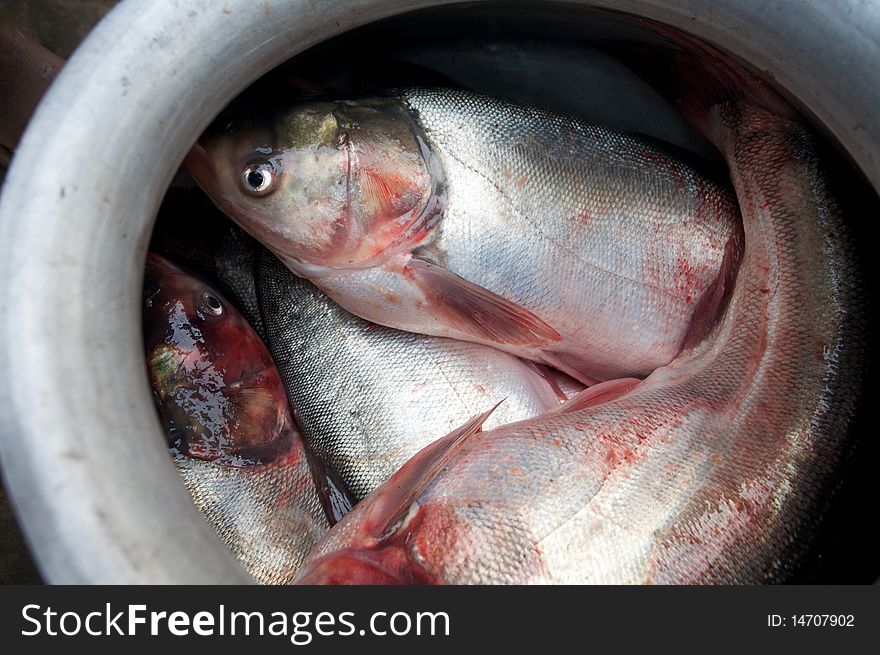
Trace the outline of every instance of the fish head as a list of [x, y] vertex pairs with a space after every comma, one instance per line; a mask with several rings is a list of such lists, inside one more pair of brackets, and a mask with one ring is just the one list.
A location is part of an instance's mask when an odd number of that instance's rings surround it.
[[431, 585], [441, 583], [446, 577], [448, 568], [457, 566], [458, 556], [474, 547], [470, 525], [457, 511], [443, 500], [437, 499], [412, 504], [405, 515], [389, 529], [382, 528], [375, 523], [375, 511], [382, 506], [388, 493], [394, 493], [390, 486], [386, 484], [361, 502], [332, 529], [309, 555], [296, 577], [295, 584], [314, 585]]
[[337, 524], [306, 561], [296, 580], [300, 584], [433, 584], [442, 579], [442, 570], [450, 553], [460, 552], [465, 541], [468, 527], [444, 499], [432, 499], [426, 491], [434, 481], [448, 470], [447, 466], [470, 438], [480, 432], [485, 421], [496, 409], [497, 405], [482, 414], [473, 417], [445, 436], [427, 445], [363, 500]]
[[366, 101], [304, 102], [270, 114], [251, 114], [220, 122], [208, 129], [186, 158], [187, 169], [220, 209], [296, 270], [297, 263], [325, 266], [349, 266], [373, 259], [403, 239], [431, 202], [433, 183], [428, 161], [429, 151], [414, 122], [396, 99], [379, 99]]
[[283, 386], [267, 348], [241, 314], [215, 289], [159, 255], [152, 253], [147, 258], [144, 287], [144, 332], [148, 368], [157, 406], [173, 448], [190, 457], [236, 466], [268, 462], [287, 452], [298, 433], [289, 411]]
[[159, 415], [169, 438], [172, 458], [193, 502], [232, 553], [256, 580], [263, 583], [289, 583], [307, 554], [329, 526], [300, 433], [293, 420], [280, 377], [265, 345], [240, 313], [217, 290], [162, 257], [151, 253], [147, 259], [144, 288], [144, 332], [148, 370]]
[[398, 547], [378, 550], [348, 549], [328, 556], [306, 566], [297, 579], [297, 584], [306, 585], [392, 585], [437, 584], [436, 578], [427, 572], [402, 549]]

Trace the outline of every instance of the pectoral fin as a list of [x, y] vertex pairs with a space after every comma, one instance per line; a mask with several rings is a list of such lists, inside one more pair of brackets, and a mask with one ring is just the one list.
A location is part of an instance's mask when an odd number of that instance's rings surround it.
[[520, 345], [540, 344], [548, 340], [558, 341], [562, 338], [557, 331], [530, 311], [454, 274], [441, 266], [415, 258], [406, 263], [405, 272], [413, 281], [448, 325], [481, 341], [486, 340], [501, 344]]
[[548, 413], [560, 414], [578, 411], [613, 400], [627, 393], [642, 381], [635, 378], [619, 378], [600, 383], [586, 389], [577, 394], [557, 408], [552, 409]]
[[480, 431], [484, 422], [499, 405], [496, 405], [488, 411], [471, 419], [452, 432], [422, 449], [375, 491], [376, 499], [362, 501], [371, 503], [360, 529], [368, 539], [382, 539], [394, 533], [414, 502], [447, 464], [466, 438]]

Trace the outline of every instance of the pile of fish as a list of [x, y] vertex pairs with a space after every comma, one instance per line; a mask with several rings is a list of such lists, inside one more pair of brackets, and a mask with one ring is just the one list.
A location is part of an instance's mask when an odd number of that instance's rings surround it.
[[813, 133], [789, 106], [737, 64], [691, 38], [675, 35], [682, 48], [668, 50], [675, 86], [653, 58], [641, 68], [720, 152], [728, 166], [732, 189], [656, 142], [465, 90], [413, 88], [360, 99], [313, 99], [224, 119], [205, 134], [186, 159], [189, 171], [219, 209], [261, 244], [233, 228], [205, 267], [231, 297], [155, 253], [148, 257], [144, 301], [147, 360], [154, 394], [178, 468], [198, 507], [256, 580], [272, 583], [746, 583], [788, 580], [809, 548], [849, 436], [861, 385], [864, 336], [860, 279], [837, 200], [831, 194]]

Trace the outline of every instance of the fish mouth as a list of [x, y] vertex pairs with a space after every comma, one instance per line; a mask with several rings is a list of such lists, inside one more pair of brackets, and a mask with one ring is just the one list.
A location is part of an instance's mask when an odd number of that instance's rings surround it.
[[271, 249], [271, 243], [273, 236], [271, 232], [264, 230], [253, 224], [247, 217], [252, 214], [252, 209], [237, 200], [234, 194], [226, 192], [218, 171], [212, 163], [207, 150], [201, 143], [196, 142], [185, 157], [182, 164], [197, 184], [220, 210], [253, 237]]
[[194, 180], [222, 211], [231, 217], [245, 216], [249, 213], [247, 207], [233, 200], [230, 194], [224, 191], [224, 185], [221, 181], [220, 171], [213, 164], [206, 147], [200, 142], [196, 142], [184, 158], [182, 165]]
[[205, 147], [197, 142], [190, 150], [185, 157], [183, 161], [183, 165], [196, 182], [207, 192], [217, 190], [215, 186], [212, 182], [216, 177], [216, 173], [213, 169]]

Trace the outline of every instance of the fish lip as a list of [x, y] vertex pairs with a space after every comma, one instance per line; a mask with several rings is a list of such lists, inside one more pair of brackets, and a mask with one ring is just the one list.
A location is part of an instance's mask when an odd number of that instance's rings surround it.
[[219, 186], [214, 182], [217, 178], [206, 149], [201, 143], [196, 142], [185, 156], [182, 164], [187, 171], [193, 178], [199, 186], [211, 195], [220, 191]]
[[207, 150], [201, 143], [197, 142], [186, 155], [183, 161], [183, 165], [198, 185], [221, 211], [247, 233], [280, 256], [280, 250], [271, 244], [271, 234], [266, 232], [259, 226], [248, 220], [242, 220], [242, 217], [247, 217], [252, 214], [252, 210], [244, 204], [236, 200], [233, 194], [225, 192], [219, 176], [208, 155]]
[[172, 455], [191, 461], [206, 462], [225, 469], [254, 469], [280, 465], [290, 465], [289, 460], [293, 459], [294, 464], [299, 460], [296, 447], [297, 440], [301, 438], [295, 429], [291, 428], [284, 431], [271, 441], [261, 444], [237, 447], [212, 453], [191, 448], [185, 437], [181, 436], [178, 443], [171, 448]]

